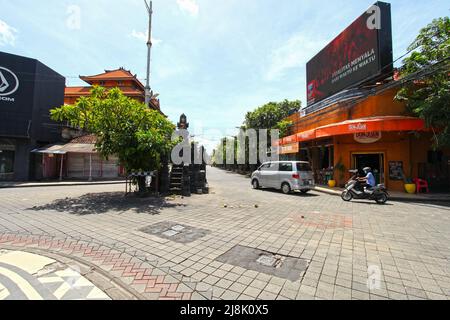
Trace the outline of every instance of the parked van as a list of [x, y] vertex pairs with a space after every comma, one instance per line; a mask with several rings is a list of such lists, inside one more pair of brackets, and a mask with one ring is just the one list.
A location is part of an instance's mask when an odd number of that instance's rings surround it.
[[301, 191], [302, 193], [306, 193], [315, 187], [313, 172], [309, 163], [308, 162], [290, 161], [280, 161], [278, 162], [269, 162], [265, 163], [256, 171], [252, 174], [251, 179], [252, 186], [254, 189], [267, 188], [273, 188], [281, 191], [285, 194], [288, 194], [294, 191]]

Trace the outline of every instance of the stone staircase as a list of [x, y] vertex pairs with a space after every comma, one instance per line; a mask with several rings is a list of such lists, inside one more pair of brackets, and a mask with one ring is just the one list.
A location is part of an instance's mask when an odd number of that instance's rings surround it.
[[170, 175], [170, 192], [173, 193], [178, 194], [182, 194], [183, 192], [184, 165], [173, 165]]

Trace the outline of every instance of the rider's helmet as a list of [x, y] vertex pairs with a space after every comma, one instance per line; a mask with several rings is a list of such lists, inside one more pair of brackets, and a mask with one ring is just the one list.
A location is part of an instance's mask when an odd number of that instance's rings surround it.
[[372, 171], [370, 167], [367, 167], [363, 168], [363, 170], [366, 174]]

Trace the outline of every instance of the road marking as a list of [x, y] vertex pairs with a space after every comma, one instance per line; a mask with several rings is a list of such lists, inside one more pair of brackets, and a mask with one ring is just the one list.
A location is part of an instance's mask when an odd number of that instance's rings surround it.
[[3, 300], [7, 298], [10, 294], [8, 290], [5, 286], [4, 287], [0, 281], [0, 300]]
[[28, 299], [33, 300], [43, 300], [43, 299], [40, 294], [36, 291], [30, 283], [16, 273], [2, 267], [0, 267], [0, 274], [6, 277], [15, 283], [19, 288], [26, 296]]

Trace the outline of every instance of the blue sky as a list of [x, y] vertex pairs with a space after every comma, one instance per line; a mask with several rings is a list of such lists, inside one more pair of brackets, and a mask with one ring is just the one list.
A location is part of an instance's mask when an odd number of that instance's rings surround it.
[[[154, 0], [152, 71], [151, 86], [160, 96], [163, 111], [175, 122], [183, 111], [187, 114], [192, 130], [198, 134], [197, 139], [212, 148], [221, 135], [232, 134], [234, 128], [242, 123], [246, 112], [266, 102], [287, 99], [300, 99], [305, 106], [306, 93], [305, 66], [307, 61], [373, 4], [374, 0], [346, 0], [330, 1], [304, 0]], [[37, 58], [66, 77], [68, 85], [83, 85], [76, 76], [97, 74], [106, 69], [124, 67], [137, 74], [144, 83], [146, 58], [145, 34], [147, 22], [144, 0], [43, 0], [39, 1], [19, 0], [0, 0], [0, 51]], [[450, 6], [447, 0], [418, 1], [402, 0], [391, 0], [393, 17], [394, 58], [403, 54], [420, 29], [434, 18], [448, 15]]]

